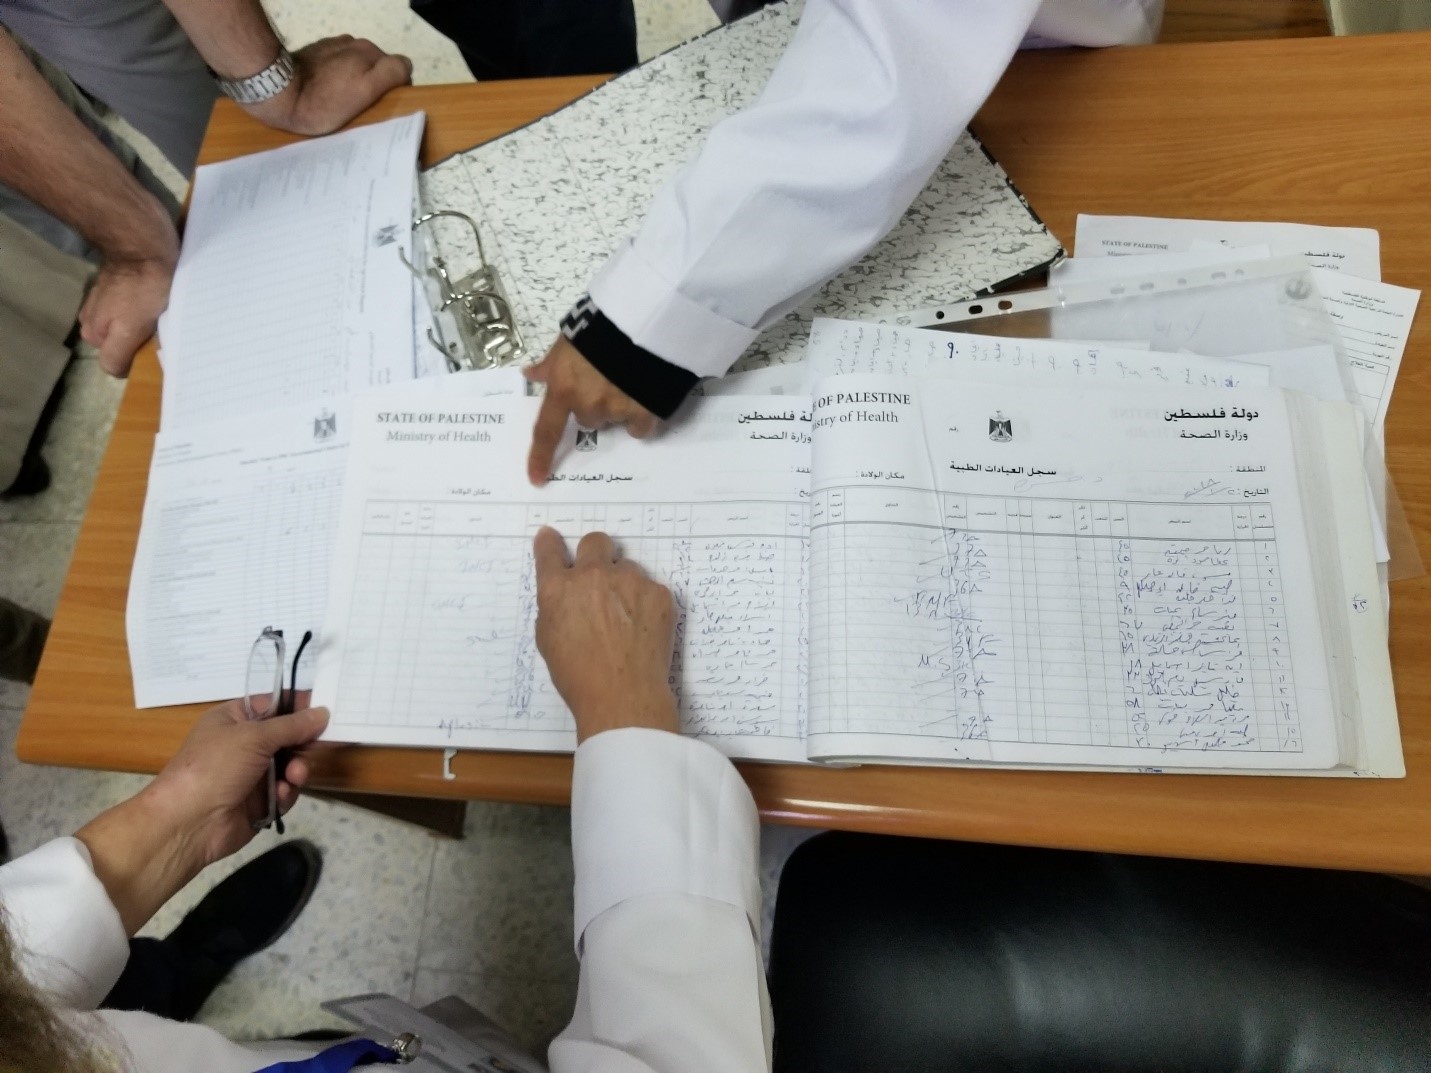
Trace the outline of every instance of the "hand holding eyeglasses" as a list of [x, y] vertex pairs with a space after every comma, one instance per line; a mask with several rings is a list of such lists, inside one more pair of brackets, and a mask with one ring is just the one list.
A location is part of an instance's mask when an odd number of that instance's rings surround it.
[[[259, 721], [249, 720], [240, 699], [214, 706], [200, 717], [177, 754], [142, 792], [97, 817], [75, 835], [88, 848], [93, 866], [131, 936], [163, 904], [207, 866], [239, 850], [254, 837], [256, 825], [268, 812], [268, 772], [276, 754], [312, 743], [328, 725], [327, 709], [308, 709]], [[310, 774], [306, 760], [296, 756], [286, 762], [276, 785], [277, 811], [286, 812], [296, 801]]]
[[[247, 717], [241, 701], [230, 701], [210, 709], [199, 719], [180, 750], [155, 779], [150, 792], [172, 800], [170, 810], [183, 817], [187, 835], [199, 848], [205, 865], [226, 857], [249, 843], [269, 810], [267, 776], [276, 754], [312, 743], [329, 722], [327, 709], [308, 709], [255, 722]], [[278, 814], [286, 813], [296, 802], [310, 772], [306, 760], [293, 756], [277, 774], [276, 801]]]

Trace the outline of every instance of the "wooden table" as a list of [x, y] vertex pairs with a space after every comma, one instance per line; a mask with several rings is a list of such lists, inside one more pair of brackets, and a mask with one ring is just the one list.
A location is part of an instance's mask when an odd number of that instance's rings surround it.
[[[1431, 290], [1431, 34], [1202, 44], [1020, 55], [975, 127], [1056, 233], [1069, 245], [1077, 211], [1360, 225], [1380, 229], [1387, 280]], [[849, 771], [753, 764], [742, 768], [767, 820], [1010, 843], [1431, 874], [1431, 663], [1423, 655], [1431, 627], [1431, 577], [1393, 585], [1392, 647], [1408, 772], [1405, 780], [1067, 774], [870, 766]], [[159, 372], [152, 347], [141, 354], [121, 407], [18, 743], [20, 757], [29, 762], [153, 772], [174, 752], [199, 707], [134, 711], [124, 630], [126, 592], [160, 402]], [[315, 784], [330, 788], [416, 796], [560, 803], [568, 800], [570, 761], [567, 757], [469, 752], [458, 755], [445, 781], [439, 751], [349, 747], [334, 751], [316, 765]], [[429, 116], [423, 159], [435, 160], [553, 109], [598, 80], [569, 80], [418, 88], [395, 92], [363, 118], [372, 122], [423, 107]], [[1402, 373], [1389, 427], [1389, 461], [1423, 553], [1431, 563], [1431, 397], [1428, 393], [1431, 317], [1422, 312]], [[202, 159], [212, 161], [288, 142], [221, 103], [211, 124]]]

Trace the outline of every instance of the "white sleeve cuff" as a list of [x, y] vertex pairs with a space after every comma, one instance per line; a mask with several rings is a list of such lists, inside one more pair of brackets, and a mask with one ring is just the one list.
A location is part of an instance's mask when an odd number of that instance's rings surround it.
[[0, 898], [24, 974], [36, 986], [53, 994], [61, 1007], [79, 1010], [94, 1010], [113, 987], [129, 957], [128, 939], [117, 910], [94, 873], [87, 848], [74, 837], [54, 840], [0, 868]]
[[650, 895], [687, 895], [711, 899], [741, 909], [758, 935], [760, 904], [758, 869], [759, 818], [749, 790], [729, 759], [707, 744], [664, 731], [629, 728], [602, 732], [585, 741], [576, 751], [572, 795], [573, 854], [575, 869], [575, 931], [578, 954], [586, 927], [603, 912], [629, 899]]
[[629, 238], [614, 251], [589, 285], [589, 292], [596, 306], [636, 345], [700, 377], [722, 376], [758, 336], [758, 330], [728, 319], [683, 295], [636, 254]]

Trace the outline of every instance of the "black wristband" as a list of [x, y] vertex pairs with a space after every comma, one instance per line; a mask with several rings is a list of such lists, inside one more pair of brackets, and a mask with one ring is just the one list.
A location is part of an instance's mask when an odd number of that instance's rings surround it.
[[636, 344], [598, 308], [587, 294], [575, 304], [561, 323], [561, 332], [607, 380], [648, 410], [664, 420], [670, 418], [699, 379], [695, 374], [661, 358]]

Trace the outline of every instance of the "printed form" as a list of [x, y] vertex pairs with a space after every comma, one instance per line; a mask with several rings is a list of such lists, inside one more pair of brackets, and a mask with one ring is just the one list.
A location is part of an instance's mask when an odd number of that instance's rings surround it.
[[328, 558], [341, 496], [349, 425], [347, 397], [281, 408], [263, 415], [260, 434], [252, 418], [213, 423], [189, 430], [162, 432], [157, 435], [129, 592], [126, 627], [137, 708], [228, 699], [241, 695], [250, 647], [264, 627], [282, 629], [292, 651], [305, 631], [320, 628], [326, 601]]
[[[259, 422], [247, 417], [157, 435], [127, 607], [127, 633], [138, 708], [225, 699], [238, 696], [248, 648], [264, 626], [280, 628], [291, 639], [322, 626], [350, 429], [350, 397], [344, 396], [271, 410]], [[387, 389], [389, 399], [412, 400], [457, 390], [474, 397], [523, 393], [525, 382], [517, 369], [496, 369], [415, 381]], [[299, 680], [305, 688], [311, 683], [312, 658], [306, 653]]]
[[[1227, 249], [1230, 264], [1248, 259], [1251, 254], [1265, 251], [1274, 256], [1297, 254], [1312, 266], [1316, 286], [1335, 325], [1348, 368], [1347, 380], [1380, 442], [1384, 442], [1385, 420], [1400, 363], [1409, 339], [1420, 291], [1380, 282], [1379, 237], [1374, 230], [1281, 223], [1260, 223], [1079, 215], [1077, 233], [1078, 257], [1050, 273], [1055, 280], [1100, 279], [1162, 270], [1176, 251], [1186, 264], [1206, 264], [1213, 243], [1235, 246], [1261, 243], [1260, 249]], [[1097, 267], [1098, 260], [1114, 261], [1106, 271]]]
[[647, 442], [618, 433], [569, 430], [556, 475], [541, 490], [530, 487], [521, 468], [540, 400], [516, 397], [476, 399], [454, 392], [407, 406], [374, 396], [357, 401], [327, 617], [319, 648], [314, 700], [331, 708], [330, 741], [570, 752], [575, 746], [574, 726], [535, 646], [536, 587], [531, 544], [542, 525], [556, 527], [571, 547], [586, 531], [605, 530], [628, 556], [671, 589], [678, 609], [672, 675], [684, 728], [736, 757], [803, 760], [807, 636], [805, 625], [810, 441], [807, 400], [736, 397], [704, 400], [699, 421]]
[[184, 240], [170, 304], [160, 329], [165, 371], [161, 428], [170, 431], [410, 379], [415, 375], [412, 274], [400, 257], [411, 256], [411, 222], [417, 152], [425, 116], [416, 114], [204, 167], [196, 173]]
[[1318, 290], [1335, 325], [1350, 372], [1353, 390], [1380, 442], [1384, 444], [1385, 422], [1397, 374], [1409, 339], [1420, 291], [1319, 269], [1313, 271]]
[[1314, 267], [1322, 267], [1370, 280], [1380, 280], [1380, 248], [1378, 231], [1364, 228], [1338, 227], [1278, 222], [1218, 221], [1168, 218], [1078, 214], [1075, 241], [1078, 258], [1186, 252], [1214, 243], [1231, 247], [1267, 246], [1274, 257], [1299, 255]]
[[[1319, 612], [1319, 580], [1308, 541], [1286, 394], [1277, 390], [1151, 390], [1135, 393], [856, 376], [821, 381], [815, 394], [811, 561], [809, 756], [818, 759], [904, 759], [1119, 766], [1324, 769], [1339, 763], [1339, 721]], [[1368, 637], [1386, 647], [1378, 616], [1361, 616]], [[1369, 526], [1364, 526], [1364, 572], [1371, 571]]]

